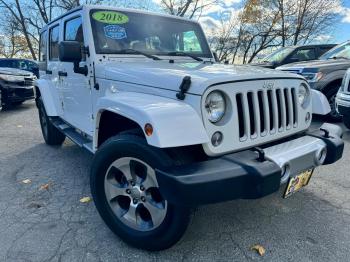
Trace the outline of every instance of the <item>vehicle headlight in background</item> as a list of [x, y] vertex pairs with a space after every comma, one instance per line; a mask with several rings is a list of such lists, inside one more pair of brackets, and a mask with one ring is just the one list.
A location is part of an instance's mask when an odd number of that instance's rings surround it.
[[303, 107], [305, 107], [310, 99], [310, 91], [308, 87], [305, 85], [303, 84], [299, 86], [298, 93], [298, 98], [299, 104]]
[[306, 73], [302, 73], [302, 75], [308, 82], [312, 83], [317, 82], [322, 79], [323, 75], [323, 73], [321, 72], [313, 73], [309, 72], [311, 73], [304, 72]]
[[213, 123], [216, 123], [222, 119], [225, 113], [226, 109], [226, 104], [224, 94], [219, 91], [212, 91], [207, 97], [205, 103], [205, 107], [208, 117], [209, 121]]
[[1, 79], [8, 82], [17, 82], [24, 81], [24, 77], [22, 76], [8, 75], [4, 74], [0, 74], [0, 79]]

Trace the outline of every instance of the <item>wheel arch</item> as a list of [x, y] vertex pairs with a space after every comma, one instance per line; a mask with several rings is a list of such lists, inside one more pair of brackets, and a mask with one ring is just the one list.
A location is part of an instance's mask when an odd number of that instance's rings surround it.
[[[146, 138], [149, 145], [161, 148], [167, 148], [178, 147], [202, 144], [209, 142], [209, 139], [202, 122], [196, 111], [188, 104], [171, 99], [147, 94], [128, 92], [122, 92], [109, 97], [104, 97], [99, 100], [97, 104], [96, 111], [94, 142], [94, 150], [97, 150], [101, 143], [109, 138], [106, 134], [112, 135], [111, 131], [105, 131], [107, 127], [116, 130], [127, 131], [125, 130], [135, 129]], [[148, 137], [145, 133], [144, 128], [146, 124], [151, 124], [153, 128], [153, 134]], [[104, 119], [121, 119], [122, 126], [114, 127], [118, 125]]]
[[34, 92], [35, 90], [35, 95], [36, 101], [39, 97], [43, 97], [42, 98], [46, 112], [48, 116], [58, 116], [58, 112], [55, 103], [54, 97], [50, 90], [53, 90], [50, 86], [48, 82], [46, 80], [38, 79], [35, 83], [35, 87]]

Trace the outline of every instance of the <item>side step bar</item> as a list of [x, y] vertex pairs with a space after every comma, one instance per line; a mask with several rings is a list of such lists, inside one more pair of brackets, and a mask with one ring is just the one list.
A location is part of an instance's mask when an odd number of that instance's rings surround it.
[[59, 118], [55, 117], [50, 119], [52, 124], [71, 140], [76, 144], [81, 147], [86, 149], [92, 153], [94, 153], [92, 147], [93, 149], [93, 146], [92, 139], [83, 134], [76, 129], [72, 127], [68, 124]]

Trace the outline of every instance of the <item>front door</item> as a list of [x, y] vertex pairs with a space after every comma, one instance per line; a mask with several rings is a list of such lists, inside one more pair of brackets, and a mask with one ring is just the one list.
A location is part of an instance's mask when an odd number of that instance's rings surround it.
[[[93, 135], [92, 108], [91, 87], [89, 83], [89, 77], [79, 73], [74, 73], [74, 64], [67, 62], [61, 62], [61, 67], [58, 73], [60, 79], [62, 96], [63, 96], [63, 102], [64, 118], [67, 122], [89, 135]], [[67, 17], [63, 22], [64, 29], [63, 34], [63, 41], [77, 41], [81, 43], [82, 47], [84, 46], [84, 38], [82, 20], [81, 16], [77, 16], [75, 12], [74, 17]], [[86, 57], [84, 53], [82, 63], [86, 63]]]

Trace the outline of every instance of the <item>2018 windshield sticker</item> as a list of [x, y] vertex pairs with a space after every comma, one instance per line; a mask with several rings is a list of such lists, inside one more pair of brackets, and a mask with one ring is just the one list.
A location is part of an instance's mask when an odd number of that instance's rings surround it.
[[127, 38], [127, 34], [125, 28], [122, 27], [117, 25], [108, 25], [104, 27], [105, 36], [112, 39], [117, 40], [119, 40]]
[[93, 19], [99, 22], [111, 24], [124, 24], [129, 22], [129, 17], [126, 15], [122, 13], [113, 11], [97, 11], [92, 14]]

